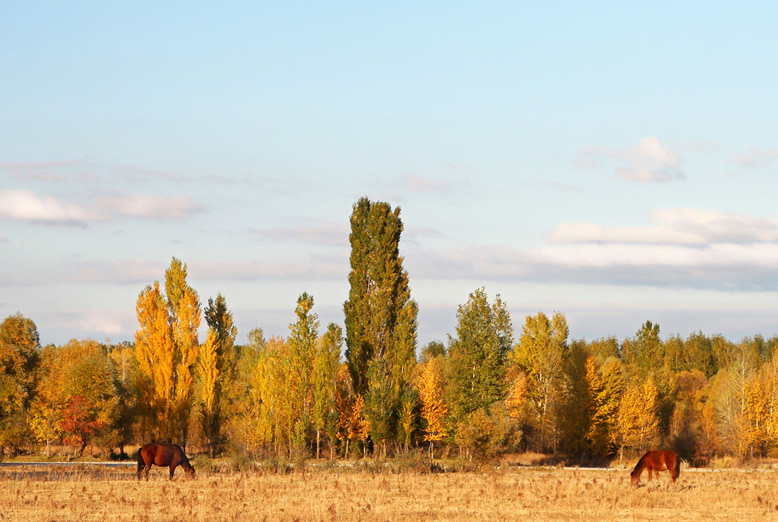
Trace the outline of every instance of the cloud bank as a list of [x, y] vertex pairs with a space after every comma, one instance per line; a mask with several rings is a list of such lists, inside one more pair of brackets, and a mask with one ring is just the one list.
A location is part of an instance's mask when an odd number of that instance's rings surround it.
[[614, 173], [618, 178], [641, 183], [671, 182], [685, 179], [681, 166], [681, 159], [655, 137], [645, 137], [634, 147], [618, 148], [612, 148], [597, 146], [583, 147], [579, 152], [579, 163], [588, 166], [597, 166], [605, 164], [614, 169]]
[[86, 203], [75, 203], [62, 201], [52, 196], [41, 196], [29, 190], [0, 190], [0, 218], [5, 218], [10, 220], [44, 224], [84, 226], [89, 223], [109, 221], [124, 217], [148, 219], [180, 219], [205, 211], [205, 207], [186, 196], [167, 197], [145, 194], [118, 194], [94, 198]]

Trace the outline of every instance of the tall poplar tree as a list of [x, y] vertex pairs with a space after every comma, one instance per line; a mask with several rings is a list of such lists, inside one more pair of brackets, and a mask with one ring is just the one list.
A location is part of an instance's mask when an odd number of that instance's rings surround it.
[[336, 375], [340, 362], [341, 350], [343, 342], [342, 329], [336, 323], [330, 323], [325, 333], [317, 340], [314, 370], [315, 381], [314, 388], [313, 423], [316, 434], [316, 458], [320, 458], [321, 434], [324, 430], [329, 440], [331, 459], [337, 439], [338, 415], [336, 404]]
[[350, 286], [349, 298], [344, 304], [347, 348], [345, 354], [355, 394], [364, 397], [369, 391], [368, 370], [373, 359], [385, 360], [384, 371], [391, 378], [395, 407], [404, 389], [410, 386], [411, 372], [415, 364], [417, 305], [411, 300], [408, 276], [403, 267], [403, 259], [399, 253], [399, 242], [403, 228], [399, 207], [394, 209], [386, 202], [374, 202], [362, 197], [353, 207], [350, 238], [351, 249], [349, 282]]
[[316, 342], [318, 335], [319, 322], [317, 314], [312, 313], [314, 302], [313, 297], [307, 293], [302, 293], [298, 299], [296, 311], [297, 321], [289, 325], [290, 335], [287, 341], [288, 348], [286, 365], [287, 371], [287, 376], [285, 384], [287, 391], [287, 399], [290, 411], [288, 433], [290, 456], [292, 451], [304, 445], [306, 432], [312, 422], [315, 378], [314, 367], [316, 356]]
[[200, 407], [201, 423], [208, 447], [209, 455], [214, 456], [219, 434], [218, 404], [219, 400], [219, 384], [220, 373], [218, 365], [217, 334], [211, 327], [208, 332], [206, 341], [201, 348], [198, 364], [198, 370], [200, 385]]
[[185, 445], [188, 437], [189, 418], [191, 414], [195, 367], [199, 352], [198, 330], [201, 319], [200, 305], [198, 295], [186, 282], [187, 268], [179, 259], [173, 257], [170, 268], [166, 270], [165, 297], [161, 292], [158, 282], [146, 287], [139, 296], [136, 308], [140, 328], [136, 332], [136, 356], [140, 370], [144, 377], [141, 388], [149, 405], [152, 433], [161, 440], [174, 440]]
[[[213, 332], [213, 353], [203, 353], [200, 357], [206, 356], [210, 357], [207, 365], [213, 364], [214, 375], [213, 380], [206, 383], [205, 376], [201, 371], [201, 405], [205, 405], [207, 401], [211, 401], [209, 414], [203, 420], [208, 420], [207, 436], [212, 455], [221, 444], [221, 428], [224, 421], [225, 410], [228, 410], [230, 391], [235, 381], [237, 358], [235, 354], [234, 342], [237, 335], [237, 329], [233, 323], [233, 316], [227, 307], [226, 300], [220, 292], [215, 300], [210, 298], [203, 314], [209, 327], [209, 338]], [[201, 368], [205, 368], [204, 361], [200, 361]]]

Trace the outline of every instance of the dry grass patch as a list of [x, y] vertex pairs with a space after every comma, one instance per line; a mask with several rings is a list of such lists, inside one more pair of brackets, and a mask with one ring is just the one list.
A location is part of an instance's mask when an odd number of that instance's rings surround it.
[[182, 476], [168, 482], [165, 470], [154, 467], [150, 482], [137, 482], [131, 469], [98, 470], [94, 469], [65, 470], [18, 467], [0, 469], [0, 520], [26, 521], [63, 520], [160, 521], [173, 520], [362, 521], [482, 521], [661, 520], [778, 520], [778, 495], [775, 485], [778, 475], [774, 472], [747, 471], [683, 472], [677, 484], [670, 487], [667, 472], [661, 481], [635, 489], [630, 487], [627, 471], [562, 469], [550, 468], [458, 473], [375, 473], [366, 471], [314, 470], [286, 474], [266, 473], [201, 473], [193, 482]]

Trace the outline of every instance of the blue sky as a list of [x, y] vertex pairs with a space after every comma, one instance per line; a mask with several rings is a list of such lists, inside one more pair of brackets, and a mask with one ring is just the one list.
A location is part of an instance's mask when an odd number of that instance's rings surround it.
[[321, 323], [343, 323], [342, 304], [348, 295], [348, 220], [352, 206], [362, 195], [401, 207], [405, 230], [401, 244], [414, 298], [420, 303], [419, 345], [454, 334], [456, 308], [479, 286], [507, 301], [518, 336], [526, 314], [563, 312], [573, 338], [629, 337], [647, 320], [660, 324], [662, 334], [720, 333], [731, 339], [778, 333], [778, 213], [775, 208], [778, 167], [778, 59], [777, 5], [770, 2], [395, 2], [390, 6], [340, 2], [207, 3], [3, 2], [0, 31], [0, 316], [22, 313], [36, 322], [44, 344], [84, 338], [132, 340], [137, 324], [134, 307], [140, 290], [160, 279], [174, 255], [188, 264], [189, 280], [204, 302], [222, 292], [239, 328], [239, 343], [254, 326], [286, 337], [298, 295], [312, 293]]

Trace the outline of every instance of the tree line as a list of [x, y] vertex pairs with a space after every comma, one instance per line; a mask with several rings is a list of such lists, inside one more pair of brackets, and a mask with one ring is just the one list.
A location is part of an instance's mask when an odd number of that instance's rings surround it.
[[[143, 288], [136, 303], [138, 326], [133, 343], [108, 344], [85, 339], [41, 347], [36, 324], [18, 312], [0, 323], [0, 446], [3, 452], [43, 451], [64, 445], [81, 454], [90, 445], [116, 454], [149, 440], [170, 441], [215, 455], [230, 453], [256, 458], [343, 458], [368, 455], [384, 457], [419, 449], [432, 455], [490, 459], [506, 452], [529, 451], [560, 455], [580, 461], [621, 457], [659, 446], [670, 447], [697, 465], [725, 455], [739, 458], [772, 455], [778, 447], [778, 338], [749, 337], [738, 342], [700, 333], [661, 339], [659, 325], [647, 321], [630, 338], [572, 339], [563, 313], [529, 315], [516, 333], [506, 303], [497, 295], [491, 302], [484, 288], [475, 289], [457, 311], [455, 332], [446, 339], [417, 347], [417, 303], [413, 300], [399, 247], [403, 227], [399, 208], [362, 198], [354, 205], [351, 217], [349, 295], [343, 307], [345, 330], [333, 322], [323, 328], [314, 309], [313, 295], [300, 294], [288, 335], [266, 338], [260, 327], [249, 332], [246, 345], [236, 344], [237, 330], [223, 294], [209, 299], [203, 310], [199, 295], [187, 282], [187, 265], [174, 257], [163, 279]], [[205, 340], [198, 337], [203, 317], [208, 325]]]

